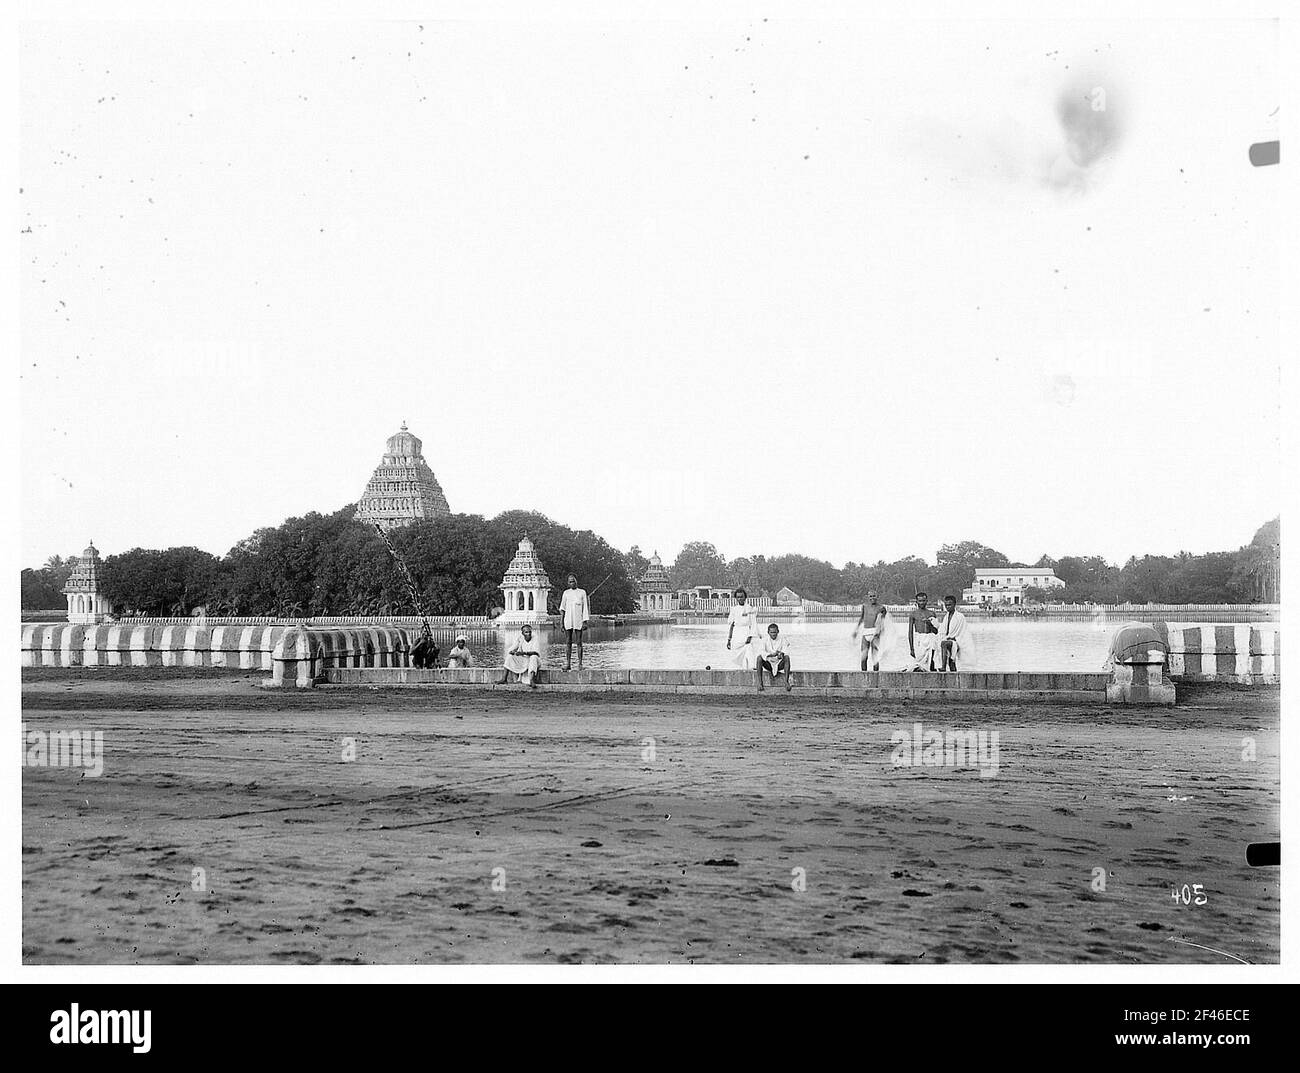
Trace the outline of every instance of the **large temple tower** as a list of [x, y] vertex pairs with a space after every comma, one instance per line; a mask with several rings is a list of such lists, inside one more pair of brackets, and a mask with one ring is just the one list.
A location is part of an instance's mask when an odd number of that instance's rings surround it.
[[356, 518], [389, 530], [420, 520], [448, 517], [451, 511], [439, 483], [422, 455], [422, 440], [409, 432], [404, 421], [400, 430], [388, 439], [385, 453], [369, 482], [358, 506]]

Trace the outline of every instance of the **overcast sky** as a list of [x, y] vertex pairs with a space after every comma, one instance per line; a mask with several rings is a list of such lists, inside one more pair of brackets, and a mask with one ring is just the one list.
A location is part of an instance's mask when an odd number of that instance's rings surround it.
[[25, 566], [96, 543], [106, 553], [190, 543], [220, 554], [258, 527], [357, 501], [390, 435], [406, 420], [456, 511], [489, 514], [524, 507], [670, 559], [685, 540], [711, 539], [727, 557], [799, 551], [838, 563], [933, 554], [942, 543], [977, 538], [1016, 558], [1235, 549], [1278, 510], [1277, 168], [1250, 168], [1248, 144], [1277, 136], [1276, 25], [1266, 21], [1025, 22], [820, 22], [758, 17], [712, 22], [444, 22], [28, 25], [21, 41], [22, 554]]

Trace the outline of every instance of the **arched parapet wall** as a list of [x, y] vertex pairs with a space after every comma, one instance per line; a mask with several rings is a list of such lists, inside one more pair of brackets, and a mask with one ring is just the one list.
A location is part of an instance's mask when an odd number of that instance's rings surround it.
[[272, 655], [276, 644], [288, 627], [265, 625], [202, 627], [190, 625], [103, 625], [55, 624], [21, 626], [21, 665], [25, 667], [140, 666], [208, 667], [273, 671]]
[[265, 686], [311, 688], [330, 670], [361, 667], [398, 668], [410, 666], [410, 650], [414, 642], [411, 631], [393, 627], [380, 627], [345, 629], [316, 629], [296, 626], [285, 629], [274, 649], [271, 659], [272, 678], [263, 682]]

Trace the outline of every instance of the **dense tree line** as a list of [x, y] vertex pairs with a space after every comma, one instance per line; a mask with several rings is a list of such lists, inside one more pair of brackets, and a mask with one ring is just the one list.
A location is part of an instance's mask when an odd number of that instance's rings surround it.
[[886, 603], [907, 603], [919, 589], [936, 599], [950, 593], [958, 596], [973, 583], [976, 567], [1051, 567], [1066, 587], [1029, 591], [1030, 598], [1059, 603], [1185, 603], [1280, 602], [1280, 520], [1275, 518], [1259, 529], [1251, 543], [1234, 552], [1132, 557], [1122, 566], [1109, 563], [1102, 556], [1042, 556], [1032, 564], [1012, 561], [1003, 553], [972, 540], [942, 546], [933, 563], [916, 556], [871, 565], [849, 561], [843, 568], [801, 555], [741, 557], [728, 562], [711, 542], [693, 541], [684, 546], [669, 570], [674, 589], [699, 585], [744, 586], [753, 594], [774, 594], [785, 585], [804, 598], [829, 603], [856, 603], [873, 589]]
[[175, 547], [161, 550], [139, 548], [105, 559], [101, 571], [103, 589], [119, 614], [144, 614], [164, 616], [188, 615], [193, 608], [209, 604], [222, 585], [221, 559], [195, 547]]
[[[798, 554], [740, 557], [728, 562], [711, 542], [686, 543], [669, 569], [672, 587], [745, 585], [755, 596], [788, 587], [806, 599], [830, 603], [856, 603], [873, 589], [886, 603], [908, 603], [919, 588], [936, 598], [968, 588], [978, 567], [1052, 567], [1066, 587], [1029, 593], [1044, 601], [1077, 603], [1169, 603], [1280, 602], [1280, 520], [1274, 519], [1258, 529], [1251, 543], [1233, 552], [1132, 557], [1122, 567], [1097, 556], [1042, 556], [1033, 564], [1011, 562], [1005, 554], [973, 540], [943, 546], [932, 563], [915, 555], [892, 562], [834, 564]], [[121, 614], [183, 616], [202, 606], [212, 615], [274, 615], [289, 616], [413, 614], [415, 607], [381, 537], [372, 526], [354, 520], [352, 505], [330, 514], [313, 513], [256, 531], [221, 558], [196, 548], [135, 549], [103, 560], [104, 589]], [[532, 537], [552, 583], [552, 612], [571, 571], [590, 592], [596, 614], [623, 613], [635, 607], [638, 581], [649, 561], [638, 546], [623, 554], [592, 531], [575, 531], [535, 512], [509, 511], [491, 519], [469, 514], [413, 524], [390, 533], [391, 543], [408, 564], [429, 614], [481, 615], [501, 606], [500, 582], [525, 530]], [[76, 560], [54, 556], [42, 568], [22, 570], [21, 597], [24, 611], [64, 607], [63, 588]]]
[[842, 569], [829, 562], [797, 554], [743, 557], [727, 562], [712, 543], [696, 540], [685, 545], [669, 570], [673, 588], [688, 588], [696, 585], [743, 586], [754, 595], [773, 595], [784, 586], [806, 599], [829, 603], [850, 603], [861, 601], [868, 591], [876, 591], [884, 601], [896, 603], [909, 602], [919, 587], [936, 596], [949, 592], [958, 593], [972, 581], [975, 567], [1011, 565], [1006, 555], [972, 540], [942, 547], [934, 564], [913, 555], [892, 563], [881, 561], [873, 565], [849, 561]]
[[422, 589], [431, 610], [455, 614], [482, 614], [501, 605], [500, 583], [525, 531], [533, 542], [552, 585], [549, 610], [556, 613], [567, 575], [573, 573], [590, 595], [594, 614], [622, 613], [634, 609], [637, 597], [636, 581], [629, 576], [624, 555], [590, 530], [575, 531], [536, 512], [508, 511], [488, 521], [474, 514], [404, 527], [392, 535], [393, 546], [404, 557]]
[[[104, 558], [102, 569], [104, 589], [120, 615], [185, 616], [202, 607], [210, 615], [241, 616], [407, 615], [416, 612], [414, 603], [380, 535], [373, 526], [354, 520], [352, 505], [330, 514], [310, 513], [252, 533], [222, 558], [195, 548], [136, 549]], [[594, 613], [621, 613], [634, 608], [637, 593], [623, 554], [591, 531], [574, 531], [540, 514], [513, 510], [491, 519], [469, 514], [413, 524], [390, 533], [392, 546], [407, 562], [427, 614], [484, 615], [501, 605], [500, 582], [525, 530], [533, 540], [552, 583], [552, 611], [557, 609], [567, 573], [574, 572], [591, 594]], [[65, 603], [60, 591], [73, 563], [53, 560], [39, 571], [23, 571], [23, 608], [59, 608]]]
[[26, 610], [55, 610], [67, 606], [62, 590], [75, 564], [75, 557], [66, 558], [57, 555], [49, 558], [44, 566], [37, 568], [23, 568], [21, 572], [20, 589], [21, 609]]

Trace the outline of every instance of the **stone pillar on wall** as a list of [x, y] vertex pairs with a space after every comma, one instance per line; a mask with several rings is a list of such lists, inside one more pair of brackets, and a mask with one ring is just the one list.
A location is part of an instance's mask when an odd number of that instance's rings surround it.
[[1107, 700], [1112, 703], [1123, 704], [1172, 706], [1176, 701], [1175, 687], [1168, 673], [1168, 647], [1155, 628], [1145, 623], [1134, 621], [1121, 626], [1113, 636], [1107, 661], [1112, 677], [1106, 691]]

